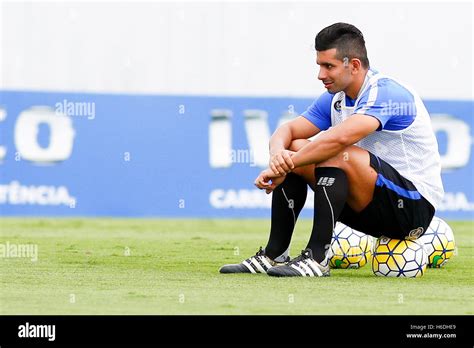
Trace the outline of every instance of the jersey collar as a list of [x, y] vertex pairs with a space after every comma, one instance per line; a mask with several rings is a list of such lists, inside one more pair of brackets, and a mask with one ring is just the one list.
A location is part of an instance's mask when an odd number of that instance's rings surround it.
[[363, 85], [362, 85], [356, 98], [355, 99], [355, 100], [359, 99], [359, 98], [363, 92], [366, 88], [370, 80], [377, 72], [376, 70], [373, 70], [369, 68], [369, 69], [366, 74]]

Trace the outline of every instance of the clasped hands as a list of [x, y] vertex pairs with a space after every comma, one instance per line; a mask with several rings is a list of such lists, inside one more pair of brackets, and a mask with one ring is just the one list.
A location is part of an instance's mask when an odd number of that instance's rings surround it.
[[292, 156], [296, 153], [289, 150], [283, 150], [272, 155], [271, 155], [269, 163], [269, 168], [263, 170], [255, 180], [254, 185], [260, 189], [264, 189], [267, 194], [271, 193], [274, 189], [284, 181], [286, 175], [292, 171], [295, 167], [292, 160]]

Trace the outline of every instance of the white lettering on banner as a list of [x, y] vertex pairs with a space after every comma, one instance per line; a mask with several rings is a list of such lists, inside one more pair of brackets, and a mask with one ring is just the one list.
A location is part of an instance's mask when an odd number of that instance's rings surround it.
[[30, 205], [65, 205], [69, 206], [76, 202], [76, 198], [69, 195], [67, 187], [63, 186], [47, 186], [43, 185], [37, 186], [29, 185], [31, 186], [23, 186], [17, 181], [13, 181], [9, 184], [5, 185], [0, 185], [0, 204], [23, 205], [29, 204]]
[[268, 165], [269, 161], [268, 144], [271, 136], [268, 123], [268, 113], [263, 110], [244, 110], [245, 126], [245, 130], [250, 150], [254, 155], [254, 163], [260, 167], [264, 167]]
[[235, 208], [267, 208], [271, 207], [271, 196], [264, 193], [259, 190], [249, 190], [245, 189], [235, 190], [232, 189], [228, 190], [216, 189], [211, 192], [210, 196], [210, 200], [211, 206], [218, 209]]
[[[442, 169], [447, 170], [464, 167], [468, 165], [471, 152], [471, 147], [472, 143], [469, 124], [460, 119], [448, 114], [432, 114], [431, 120], [434, 132], [444, 132], [446, 135], [446, 153], [441, 156]], [[231, 110], [211, 110], [212, 119], [210, 126], [209, 139], [210, 167], [215, 168], [231, 167], [233, 161], [229, 159], [227, 154], [231, 151], [232, 143], [232, 127]], [[245, 131], [250, 150], [249, 151], [254, 154], [255, 164], [260, 167], [266, 167], [268, 163], [268, 143], [270, 139], [270, 132], [268, 122], [268, 113], [264, 110], [244, 110], [245, 122]], [[279, 126], [295, 118], [296, 113], [286, 113], [279, 119], [278, 126]], [[379, 147], [383, 145], [377, 144]]]
[[[16, 147], [21, 155], [22, 159], [40, 163], [47, 163], [67, 160], [71, 156], [75, 132], [73, 128], [71, 119], [65, 115], [57, 113], [49, 107], [40, 106], [36, 106], [22, 112], [17, 119], [14, 132], [14, 139]], [[49, 142], [46, 148], [39, 146], [37, 138], [40, 124], [46, 124], [50, 130]]]
[[442, 203], [439, 205], [438, 210], [441, 211], [474, 211], [474, 202], [470, 202], [466, 196], [464, 192], [446, 192], [443, 199]]
[[[230, 189], [226, 190], [222, 189], [216, 189], [210, 192], [209, 200], [212, 207], [218, 209], [246, 209], [263, 208], [267, 209], [271, 208], [271, 193], [269, 196], [263, 191], [255, 189]], [[440, 211], [474, 211], [474, 202], [469, 201], [464, 192], [446, 192], [443, 200], [438, 209]], [[307, 209], [312, 209], [314, 206], [314, 193], [312, 190], [308, 190], [308, 196], [304, 208]]]
[[[272, 194], [268, 195], [263, 191], [256, 189], [237, 189], [239, 190], [231, 189], [227, 190], [221, 189], [216, 189], [210, 192], [209, 200], [212, 207], [218, 209], [228, 209], [232, 208], [241, 209], [266, 208], [271, 208]], [[314, 204], [314, 193], [309, 189], [307, 199], [305, 204], [305, 208], [313, 208]]]
[[[0, 162], [2, 162], [6, 156], [7, 150], [5, 146], [0, 146]], [[0, 108], [0, 122], [4, 121], [6, 119], [7, 113], [5, 109]]]
[[232, 124], [231, 126], [232, 113], [230, 110], [222, 109], [215, 109], [210, 111], [212, 118], [209, 127], [209, 159], [211, 167], [216, 168], [224, 168], [232, 166], [232, 161], [228, 154], [232, 152]]
[[454, 117], [448, 114], [432, 114], [432, 126], [434, 132], [445, 132], [447, 137], [446, 142], [446, 152], [441, 158], [442, 168], [447, 170], [464, 167], [468, 165], [471, 151], [471, 145], [472, 143], [469, 124], [460, 119]]
[[[209, 127], [209, 163], [212, 168], [224, 168], [229, 167], [234, 163], [241, 163], [232, 159], [234, 158], [229, 158], [229, 153], [233, 154], [237, 151], [232, 148], [232, 111], [227, 109], [213, 109], [211, 112], [211, 121]], [[265, 167], [268, 164], [269, 158], [267, 147], [270, 137], [270, 132], [268, 124], [268, 115], [266, 111], [262, 110], [244, 110], [245, 130], [249, 146], [249, 150], [236, 150], [239, 151], [246, 151], [252, 154], [251, 166]], [[296, 115], [294, 111], [294, 105], [289, 105], [289, 111], [283, 114], [278, 123], [278, 127], [287, 122], [291, 121]]]

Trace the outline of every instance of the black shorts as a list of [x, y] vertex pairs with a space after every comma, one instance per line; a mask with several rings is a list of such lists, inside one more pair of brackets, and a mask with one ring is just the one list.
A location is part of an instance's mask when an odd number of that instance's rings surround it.
[[376, 237], [385, 236], [398, 239], [404, 239], [406, 238], [415, 239], [422, 235], [427, 229], [434, 215], [435, 211], [434, 207], [419, 193], [413, 183], [401, 175], [391, 165], [369, 152], [370, 158], [370, 164], [378, 174], [376, 185], [374, 191], [373, 199], [366, 208], [359, 213], [355, 212], [346, 204], [338, 220], [354, 229]]

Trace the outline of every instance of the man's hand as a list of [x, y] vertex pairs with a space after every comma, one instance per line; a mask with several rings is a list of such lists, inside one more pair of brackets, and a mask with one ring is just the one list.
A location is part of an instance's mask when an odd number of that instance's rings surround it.
[[290, 172], [295, 167], [291, 158], [295, 153], [295, 152], [288, 150], [284, 150], [271, 155], [269, 167], [276, 176], [283, 176]]
[[282, 176], [278, 176], [274, 174], [272, 170], [268, 169], [267, 169], [263, 171], [262, 171], [256, 179], [254, 183], [257, 188], [261, 189], [265, 189], [266, 193], [268, 194], [270, 193], [279, 185], [285, 180], [285, 176], [286, 174]]

